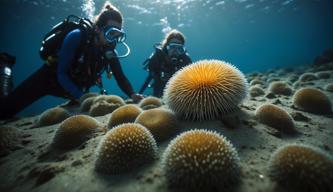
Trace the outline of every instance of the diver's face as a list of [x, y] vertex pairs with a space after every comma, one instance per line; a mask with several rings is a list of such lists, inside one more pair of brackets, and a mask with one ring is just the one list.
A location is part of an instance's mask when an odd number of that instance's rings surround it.
[[[110, 46], [109, 42], [106, 39], [104, 34], [104, 30], [102, 29], [98, 29], [99, 40], [99, 44], [102, 46]], [[113, 28], [121, 29], [122, 27], [121, 23], [118, 22], [113, 20], [109, 20], [104, 28], [115, 27]], [[115, 49], [115, 45], [110, 45], [113, 46], [114, 46]]]
[[168, 54], [168, 55], [172, 57], [176, 57], [180, 55], [184, 54], [185, 51], [184, 46], [184, 45], [181, 40], [177, 39], [178, 38], [174, 38], [170, 40], [167, 46]]

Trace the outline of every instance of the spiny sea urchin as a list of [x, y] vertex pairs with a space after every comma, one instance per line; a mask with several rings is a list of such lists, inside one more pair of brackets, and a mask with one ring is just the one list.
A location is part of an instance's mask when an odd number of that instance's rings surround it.
[[299, 76], [295, 74], [290, 74], [287, 79], [288, 82], [293, 83], [298, 80]]
[[81, 103], [80, 110], [82, 112], [88, 112], [93, 104], [93, 102], [95, 98], [96, 97], [91, 97], [87, 98]]
[[265, 93], [265, 92], [261, 87], [254, 85], [256, 86], [251, 86], [249, 89], [249, 93], [251, 97], [255, 97], [264, 95]]
[[316, 192], [329, 192], [333, 191], [333, 159], [327, 154], [318, 149], [305, 145], [289, 144], [278, 149], [272, 156], [269, 165], [269, 175], [272, 180], [277, 182], [279, 186], [284, 188], [289, 191]]
[[86, 93], [79, 98], [79, 102], [81, 103], [85, 101], [86, 99], [91, 97], [95, 97], [99, 95], [98, 93], [89, 92], [87, 93]]
[[295, 133], [295, 127], [294, 122], [291, 116], [283, 109], [275, 105], [271, 104], [264, 104], [257, 108], [257, 109], [255, 113], [256, 118], [262, 123], [270, 126], [276, 129], [285, 133]]
[[251, 79], [250, 84], [251, 86], [258, 85], [262, 85], [262, 86], [266, 84], [261, 80], [257, 78], [256, 78], [252, 80]]
[[139, 107], [145, 110], [148, 109], [156, 108], [162, 106], [162, 102], [159, 98], [151, 96], [150, 96], [148, 97], [147, 97], [141, 100], [138, 105], [139, 105]]
[[299, 81], [302, 82], [306, 82], [316, 80], [318, 79], [315, 74], [311, 73], [306, 73], [302, 74], [299, 78]]
[[99, 95], [95, 97], [93, 98], [95, 98], [93, 102], [93, 104], [97, 103], [101, 101], [106, 100], [106, 98], [109, 96], [105, 95]]
[[164, 91], [164, 100], [170, 109], [176, 113], [176, 115], [185, 119], [200, 120], [214, 119], [218, 117], [222, 114], [227, 114], [237, 109], [238, 105], [246, 97], [248, 88], [247, 82], [242, 72], [232, 65], [222, 61], [216, 60], [203, 60], [187, 66], [176, 72], [168, 82]]
[[146, 127], [152, 134], [157, 141], [161, 141], [166, 139], [175, 134], [178, 129], [179, 131], [179, 124], [177, 119], [173, 112], [169, 110], [164, 109], [160, 108], [154, 108], [156, 109], [152, 109], [144, 111], [136, 118], [135, 123], [138, 123]]
[[61, 122], [69, 117], [71, 117], [70, 116], [69, 112], [65, 109], [60, 107], [54, 107], [56, 108], [51, 108], [43, 112], [39, 117], [37, 123], [38, 126], [46, 126], [56, 124]]
[[297, 91], [296, 92], [293, 97], [293, 102], [294, 106], [302, 110], [313, 113], [320, 114], [328, 114], [332, 112], [332, 104], [330, 100], [327, 95], [318, 89], [314, 88], [302, 88]]
[[107, 133], [101, 141], [99, 145], [97, 155], [97, 159], [95, 164], [96, 170], [103, 173], [112, 174], [116, 174], [128, 171], [134, 168], [137, 168], [143, 164], [147, 163], [155, 159], [157, 154], [157, 147], [156, 142], [151, 133], [143, 126], [139, 124], [135, 123], [126, 123], [115, 127], [109, 131]]
[[287, 96], [292, 94], [292, 90], [291, 88], [286, 82], [282, 81], [274, 81], [276, 82], [272, 82], [269, 86], [269, 91], [275, 94], [283, 95], [287, 95]]
[[115, 104], [119, 104], [120, 106], [125, 105], [125, 101], [120, 97], [116, 95], [100, 95], [96, 97], [95, 96], [94, 104], [102, 101], [105, 101], [109, 103]]
[[319, 71], [321, 72], [317, 72], [315, 75], [320, 79], [329, 79], [331, 75], [332, 71]]
[[327, 84], [325, 87], [325, 90], [331, 92], [333, 92], [333, 83], [329, 83], [331, 84]]
[[121, 106], [125, 105], [126, 104], [124, 100], [124, 99], [119, 96], [115, 95], [107, 95], [109, 96], [105, 99], [108, 103], [119, 104]]
[[94, 117], [99, 116], [103, 116], [107, 114], [111, 113], [115, 110], [121, 106], [117, 103], [110, 103], [105, 100], [102, 100], [92, 105], [89, 111], [89, 115], [93, 116]]
[[115, 126], [123, 123], [127, 123], [134, 122], [137, 117], [142, 111], [142, 109], [137, 106], [133, 104], [128, 104], [118, 108], [112, 112], [108, 123], [108, 128], [110, 129]]
[[15, 147], [18, 146], [20, 140], [21, 132], [17, 129], [13, 127], [0, 127], [0, 157], [7, 155], [13, 148], [17, 148]]
[[92, 134], [102, 130], [100, 125], [98, 121], [91, 117], [86, 115], [77, 115], [69, 118], [62, 122], [56, 132], [53, 141], [52, 146], [56, 148], [63, 149], [68, 149], [73, 148], [78, 146], [94, 135]]
[[236, 151], [227, 139], [215, 132], [203, 130], [191, 130], [181, 134], [171, 141], [164, 153], [162, 159], [162, 166], [168, 182], [170, 186], [179, 188], [190, 189], [207, 189], [211, 188], [220, 189], [232, 187], [239, 179], [239, 174], [240, 170], [239, 165], [239, 158]]

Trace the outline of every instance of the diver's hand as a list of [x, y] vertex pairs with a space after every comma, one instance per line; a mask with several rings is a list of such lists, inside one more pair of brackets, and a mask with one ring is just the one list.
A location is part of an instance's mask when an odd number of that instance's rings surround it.
[[106, 90], [105, 89], [101, 89], [103, 90], [100, 90], [100, 94], [103, 95], [107, 95], [108, 94]]
[[66, 108], [80, 105], [80, 102], [79, 101], [75, 99], [72, 99], [70, 100], [65, 103], [59, 105], [59, 107]]
[[142, 99], [144, 98], [143, 95], [135, 93], [136, 94], [133, 94], [131, 95], [131, 99], [136, 103], [137, 103]]

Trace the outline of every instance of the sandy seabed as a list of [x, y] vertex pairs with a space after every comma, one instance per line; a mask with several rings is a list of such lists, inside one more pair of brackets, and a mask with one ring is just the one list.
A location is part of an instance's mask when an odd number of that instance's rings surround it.
[[[294, 107], [292, 101], [293, 94], [286, 96], [269, 93], [268, 88], [269, 82], [281, 80], [286, 81], [293, 89], [293, 93], [303, 87], [313, 87], [321, 90], [333, 101], [333, 90], [326, 90], [326, 86], [333, 83], [333, 67], [332, 63], [320, 67], [308, 66], [303, 66], [293, 69], [275, 69], [262, 73], [253, 73], [245, 75], [250, 83], [254, 79], [264, 82], [257, 85], [265, 90], [265, 95], [254, 97], [249, 96], [240, 106], [241, 110], [227, 119], [221, 120], [199, 122], [181, 121], [181, 132], [195, 128], [202, 129], [214, 130], [223, 135], [235, 146], [240, 158], [241, 172], [240, 176], [241, 180], [235, 191], [244, 192], [267, 192], [276, 191], [275, 184], [268, 176], [268, 164], [271, 154], [279, 147], [289, 143], [307, 144], [319, 148], [332, 155], [333, 149], [333, 115], [319, 115], [299, 110]], [[168, 186], [161, 167], [161, 157], [165, 149], [172, 138], [158, 144], [158, 159], [151, 163], [127, 173], [118, 175], [106, 175], [96, 172], [94, 168], [96, 157], [96, 148], [105, 133], [99, 133], [79, 147], [66, 151], [53, 151], [49, 149], [55, 132], [59, 124], [42, 127], [35, 126], [38, 116], [33, 117], [19, 118], [1, 122], [1, 128], [6, 127], [17, 129], [19, 133], [16, 139], [7, 150], [0, 155], [0, 191], [81, 191], [124, 191], [128, 192], [137, 191], [145, 192], [154, 191], [172, 191]], [[289, 135], [282, 133], [273, 128], [258, 122], [255, 117], [255, 110], [264, 103], [272, 103], [286, 110], [294, 118], [295, 126], [299, 134]], [[301, 82], [297, 79], [304, 73], [311, 73], [315, 75], [320, 71], [329, 71], [330, 77]], [[96, 117], [99, 122], [106, 125], [111, 114], [109, 114], [104, 116]], [[74, 114], [78, 113], [78, 107], [69, 109]]]

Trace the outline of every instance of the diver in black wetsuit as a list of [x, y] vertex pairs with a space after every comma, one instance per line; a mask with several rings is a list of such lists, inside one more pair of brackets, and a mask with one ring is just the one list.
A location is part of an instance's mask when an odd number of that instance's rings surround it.
[[185, 42], [185, 38], [183, 34], [177, 30], [173, 30], [168, 33], [160, 46], [155, 46], [155, 51], [150, 57], [150, 58], [145, 61], [145, 69], [149, 72], [148, 76], [145, 81], [139, 92], [141, 95], [149, 85], [150, 81], [153, 80], [153, 85], [152, 83], [153, 91], [153, 95], [160, 98], [163, 94], [163, 90], [167, 82], [176, 71], [189, 64], [193, 62], [192, 61], [187, 51], [184, 46]]
[[71, 99], [71, 101], [76, 101], [94, 85], [101, 85], [101, 75], [105, 70], [109, 74], [113, 74], [120, 88], [125, 93], [136, 102], [143, 98], [140, 94], [135, 94], [130, 83], [124, 74], [118, 59], [119, 57], [115, 50], [116, 45], [120, 43], [124, 44], [128, 49], [127, 56], [129, 53], [129, 48], [124, 42], [124, 38], [125, 34], [122, 29], [122, 22], [123, 18], [119, 10], [109, 3], [106, 3], [103, 10], [96, 18], [96, 20], [92, 25], [93, 32], [89, 33], [81, 29], [74, 29], [67, 34], [64, 39], [56, 57], [48, 57], [45, 64], [22, 83], [8, 95], [0, 98], [0, 119], [10, 118], [38, 99], [44, 96], [49, 95]]
[[13, 87], [12, 70], [12, 68], [15, 63], [16, 59], [14, 56], [10, 55], [7, 53], [0, 53], [0, 86], [1, 84], [0, 91], [0, 98], [2, 98], [8, 96], [11, 91]]

